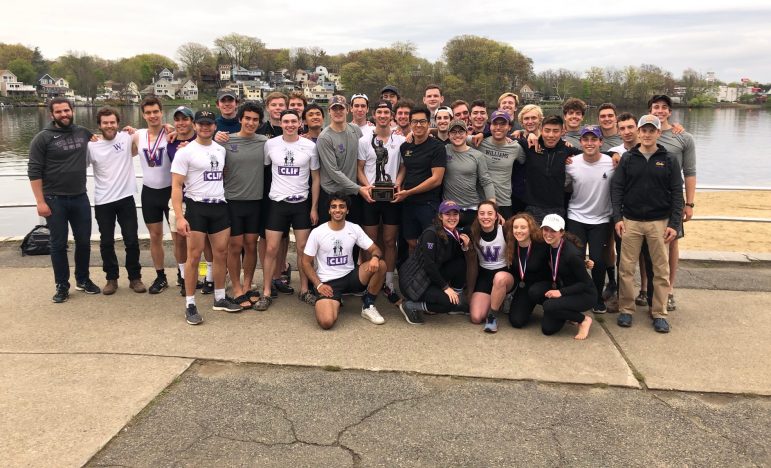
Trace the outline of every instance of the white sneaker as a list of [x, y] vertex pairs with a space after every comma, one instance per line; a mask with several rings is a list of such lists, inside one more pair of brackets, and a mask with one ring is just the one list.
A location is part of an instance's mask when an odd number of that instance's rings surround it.
[[384, 319], [374, 305], [369, 305], [371, 306], [365, 308], [363, 307], [361, 312], [361, 316], [375, 324], [381, 325], [386, 321]]

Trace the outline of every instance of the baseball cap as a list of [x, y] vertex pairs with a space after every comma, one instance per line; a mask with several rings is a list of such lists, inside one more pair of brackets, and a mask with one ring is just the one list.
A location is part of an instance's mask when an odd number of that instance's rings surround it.
[[205, 110], [201, 110], [195, 113], [194, 122], [197, 123], [215, 123], [215, 114], [210, 111]]
[[644, 115], [639, 119], [637, 127], [638, 129], [646, 125], [653, 125], [657, 129], [661, 130], [661, 125], [660, 121], [657, 117], [653, 115], [648, 114]]
[[582, 137], [587, 134], [592, 134], [596, 136], [597, 138], [602, 139], [602, 134], [601, 130], [598, 126], [592, 125], [587, 125], [582, 128], [580, 132], [580, 136]]
[[173, 114], [175, 117], [177, 113], [181, 113], [186, 117], [192, 119], [194, 118], [194, 114], [192, 110], [188, 107], [184, 106], [180, 106], [175, 109], [175, 110]]
[[456, 211], [460, 212], [460, 206], [455, 202], [451, 200], [445, 200], [439, 205], [438, 209], [438, 213], [443, 214], [447, 213], [451, 211]]
[[390, 101], [384, 100], [381, 99], [376, 102], [374, 109], [376, 109], [385, 108], [392, 112], [392, 106]]
[[237, 96], [235, 94], [232, 90], [226, 89], [224, 89], [217, 92], [217, 101], [219, 101], [223, 98], [226, 97], [230, 97], [234, 99], [234, 100], [238, 100]]
[[465, 131], [467, 131], [467, 126], [465, 121], [458, 119], [451, 121], [449, 127], [448, 126], [448, 131], [452, 131], [455, 127], [460, 127]]
[[549, 214], [544, 217], [542, 222], [541, 227], [548, 227], [555, 231], [560, 231], [564, 230], [565, 224], [564, 219], [560, 216], [556, 214]]
[[499, 110], [497, 110], [492, 113], [490, 118], [490, 122], [494, 122], [497, 119], [504, 119], [507, 123], [511, 123], [511, 118], [509, 114], [505, 111]]
[[672, 99], [668, 96], [664, 94], [660, 94], [662, 95], [654, 95], [650, 98], [649, 102], [649, 106], [658, 101], [664, 101], [667, 105], [670, 109], [671, 108], [673, 104]]
[[400, 97], [400, 95], [397, 88], [396, 87], [391, 85], [387, 85], [381, 89], [380, 94], [381, 95], [386, 92], [390, 92], [394, 93], [398, 97]]
[[329, 103], [328, 108], [331, 109], [332, 107], [340, 105], [340, 106], [347, 107], [347, 102], [345, 97], [341, 95], [333, 95], [330, 100]]

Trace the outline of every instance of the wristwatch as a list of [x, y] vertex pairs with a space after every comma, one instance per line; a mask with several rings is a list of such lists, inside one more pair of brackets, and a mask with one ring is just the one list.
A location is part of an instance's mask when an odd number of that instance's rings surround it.
[[685, 203], [685, 207], [686, 206], [693, 208], [695, 207], [695, 204], [693, 203]]

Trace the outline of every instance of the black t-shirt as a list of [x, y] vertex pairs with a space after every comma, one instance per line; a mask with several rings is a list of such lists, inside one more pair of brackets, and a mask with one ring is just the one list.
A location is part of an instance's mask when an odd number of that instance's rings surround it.
[[264, 135], [268, 137], [268, 138], [272, 138], [276, 136], [279, 136], [283, 134], [283, 129], [279, 126], [273, 126], [270, 121], [266, 121], [257, 129], [256, 134]]
[[[426, 141], [418, 145], [406, 142], [401, 145], [400, 152], [405, 170], [405, 178], [403, 182], [403, 189], [409, 189], [414, 188], [432, 176], [432, 168], [437, 167], [446, 168], [447, 156], [445, 145], [435, 138], [428, 138]], [[407, 198], [404, 203], [418, 203], [430, 201], [438, 202], [441, 197], [441, 184], [439, 186], [426, 192], [413, 195]]]
[[196, 140], [196, 135], [194, 131], [193, 134], [189, 139], [176, 139], [173, 142], [167, 143], [167, 150], [166, 150], [170, 160], [172, 163], [180, 144], [184, 142], [190, 142]]

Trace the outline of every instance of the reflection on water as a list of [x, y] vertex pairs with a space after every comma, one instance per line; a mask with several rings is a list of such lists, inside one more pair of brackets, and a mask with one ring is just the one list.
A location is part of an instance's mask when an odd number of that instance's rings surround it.
[[[681, 122], [694, 137], [697, 148], [697, 175], [699, 184], [711, 184], [753, 186], [771, 186], [771, 152], [768, 148], [771, 140], [771, 112], [763, 110], [727, 109], [676, 109], [673, 113], [672, 121]], [[25, 173], [29, 144], [36, 133], [49, 122], [48, 110], [41, 108], [14, 108], [0, 110], [0, 174]], [[21, 235], [30, 229], [37, 219], [34, 208], [0, 208], [0, 235]], [[0, 177], [3, 189], [0, 198], [1, 204], [18, 203], [33, 204], [34, 200], [26, 177]], [[121, 123], [141, 128], [144, 124], [138, 107], [120, 107]], [[95, 129], [96, 108], [75, 108], [75, 120], [78, 124]], [[165, 109], [165, 121], [172, 122], [173, 106]]]

